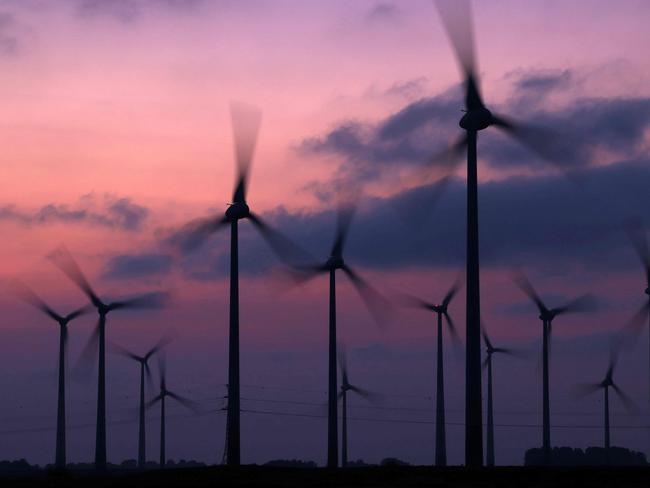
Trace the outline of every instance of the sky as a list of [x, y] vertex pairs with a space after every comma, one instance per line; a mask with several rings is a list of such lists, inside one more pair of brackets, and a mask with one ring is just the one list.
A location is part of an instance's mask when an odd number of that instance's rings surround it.
[[[462, 164], [434, 206], [437, 172], [422, 177], [423, 163], [460, 135], [462, 100], [459, 70], [433, 2], [365, 0], [320, 2], [249, 0], [0, 0], [0, 227], [1, 231], [0, 316], [0, 457], [44, 464], [53, 461], [58, 331], [54, 324], [4, 290], [18, 276], [61, 313], [84, 304], [84, 296], [46, 258], [58, 245], [66, 244], [102, 296], [117, 297], [150, 290], [170, 290], [174, 302], [167, 311], [114, 313], [108, 325], [109, 341], [143, 352], [172, 329], [177, 336], [166, 352], [170, 387], [202, 405], [199, 417], [178, 406], [169, 407], [168, 457], [220, 463], [224, 445], [228, 302], [228, 236], [221, 233], [191, 255], [177, 255], [166, 244], [169, 234], [193, 218], [223, 213], [231, 199], [235, 175], [229, 103], [238, 100], [260, 107], [264, 114], [248, 191], [250, 207], [314, 255], [325, 260], [334, 236], [337, 187], [353, 184], [360, 196], [345, 260], [389, 298], [408, 293], [439, 302], [464, 268], [465, 190]], [[644, 273], [623, 228], [633, 218], [649, 226], [650, 61], [645, 50], [650, 5], [644, 1], [487, 0], [473, 3], [482, 91], [491, 109], [515, 119], [553, 128], [564, 144], [556, 166], [543, 161], [492, 128], [479, 134], [479, 181], [483, 319], [494, 343], [520, 349], [524, 358], [495, 357], [496, 463], [521, 465], [525, 449], [541, 444], [540, 324], [534, 309], [512, 281], [512, 269], [523, 269], [551, 306], [591, 292], [599, 305], [593, 312], [560, 317], [554, 325], [551, 365], [552, 444], [580, 447], [602, 444], [600, 396], [577, 399], [572, 393], [576, 384], [599, 381], [607, 368], [610, 338], [644, 301]], [[248, 222], [240, 224], [241, 307], [242, 462], [259, 464], [275, 458], [299, 458], [324, 463], [326, 448], [327, 282], [319, 278], [298, 289], [288, 286], [279, 262]], [[350, 399], [350, 457], [373, 463], [390, 456], [421, 464], [433, 463], [435, 332], [433, 315], [397, 306], [388, 328], [378, 329], [353, 288], [341, 276], [338, 289], [339, 336], [347, 351], [351, 380], [382, 395], [378, 404]], [[646, 328], [617, 364], [617, 380], [643, 411], [633, 416], [614, 399], [612, 443], [650, 453]], [[108, 461], [136, 457], [138, 366], [117, 355], [108, 355]], [[84, 375], [71, 366], [69, 377], [69, 461], [91, 461], [94, 447], [95, 382], [88, 365]], [[445, 332], [448, 462], [459, 465], [463, 459], [464, 365]], [[71, 325], [69, 359], [73, 366], [95, 323], [92, 314]], [[464, 337], [464, 288], [449, 307], [459, 332]], [[157, 453], [157, 410], [149, 413], [149, 459]]]

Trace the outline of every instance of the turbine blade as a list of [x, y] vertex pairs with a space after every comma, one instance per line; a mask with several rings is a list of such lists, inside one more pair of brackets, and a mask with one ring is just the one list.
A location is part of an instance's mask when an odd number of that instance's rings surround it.
[[555, 308], [551, 309], [551, 313], [555, 316], [571, 313], [575, 313], [586, 312], [595, 310], [596, 306], [596, 301], [594, 296], [590, 294], [584, 294], [577, 298], [560, 307]]
[[159, 354], [158, 361], [160, 380], [161, 391], [166, 391], [166, 359], [165, 355], [160, 355]]
[[150, 367], [147, 361], [145, 359], [144, 366], [146, 381], [149, 388], [153, 385], [153, 375], [152, 375]]
[[162, 393], [161, 393], [149, 401], [145, 404], [145, 408], [148, 409], [150, 408], [163, 398], [164, 394]]
[[348, 382], [348, 378], [347, 361], [345, 348], [341, 345], [338, 350], [338, 357], [339, 367], [341, 371], [342, 375], [342, 384], [347, 386]]
[[40, 310], [54, 320], [58, 322], [62, 321], [63, 317], [58, 314], [50, 307], [30, 288], [23, 282], [17, 279], [12, 279], [9, 284], [9, 291], [18, 298], [24, 302]]
[[468, 110], [484, 107], [480, 93], [476, 63], [474, 31], [471, 7], [469, 0], [436, 0], [436, 6], [465, 78], [466, 98], [465, 102]]
[[629, 238], [632, 243], [637, 254], [644, 268], [647, 286], [650, 287], [650, 246], [648, 242], [646, 230], [641, 221], [634, 221], [628, 225], [627, 231]]
[[109, 348], [110, 352], [121, 356], [126, 357], [139, 362], [145, 359], [141, 357], [114, 342], [109, 342]]
[[233, 194], [233, 202], [238, 203], [245, 203], [249, 173], [258, 137], [261, 120], [261, 111], [257, 108], [246, 104], [232, 102], [230, 108], [233, 132], [235, 157], [237, 168], [237, 182]]
[[637, 310], [631, 318], [626, 321], [620, 332], [622, 342], [629, 342], [629, 338], [636, 339], [639, 335], [646, 324], [647, 318], [650, 314], [650, 301], [647, 301]]
[[457, 280], [452, 286], [447, 293], [444, 298], [442, 304], [445, 309], [449, 304], [460, 288], [461, 284], [461, 280]]
[[603, 388], [602, 383], [582, 383], [580, 384], [574, 385], [572, 393], [575, 398], [583, 398], [589, 395], [594, 393]]
[[169, 304], [170, 298], [169, 293], [163, 292], [152, 292], [117, 301], [110, 303], [108, 307], [110, 311], [122, 309], [160, 309], [164, 308]]
[[451, 334], [452, 340], [457, 347], [461, 345], [461, 340], [459, 336], [454, 323], [450, 316], [447, 312], [443, 313], [443, 314], [446, 320], [448, 327], [449, 330]]
[[174, 232], [166, 239], [166, 243], [177, 249], [183, 253], [189, 253], [195, 250], [202, 244], [212, 235], [221, 229], [230, 222], [228, 218], [224, 217], [209, 217], [196, 219], [186, 224], [179, 230]]
[[540, 313], [549, 312], [546, 306], [543, 302], [526, 276], [522, 271], [515, 272], [514, 281], [519, 287], [536, 305]]
[[167, 333], [145, 354], [144, 359], [146, 360], [164, 348], [171, 343], [175, 338], [177, 334]]
[[331, 255], [341, 257], [346, 243], [346, 242], [352, 220], [356, 211], [356, 201], [339, 201], [337, 212], [337, 231], [331, 251]]
[[375, 393], [370, 391], [353, 385], [349, 385], [348, 388], [349, 390], [354, 392], [366, 400], [374, 403], [379, 399], [379, 395]]
[[98, 356], [99, 338], [99, 332], [101, 317], [93, 330], [73, 368], [73, 376], [74, 376], [83, 381], [88, 379], [94, 370], [95, 364]]
[[640, 410], [634, 401], [616, 384], [612, 383], [612, 387], [619, 397], [625, 408], [631, 413], [638, 413]]
[[65, 320], [68, 322], [77, 318], [83, 315], [90, 313], [93, 309], [91, 305], [86, 305], [88, 306], [82, 307], [72, 312], [65, 317]]
[[195, 413], [198, 414], [199, 412], [198, 404], [195, 402], [187, 398], [170, 391], [167, 391], [167, 395]]
[[396, 298], [399, 303], [406, 307], [422, 309], [428, 311], [435, 312], [437, 307], [432, 303], [421, 299], [413, 295], [400, 293]]
[[279, 258], [286, 264], [290, 265], [302, 262], [309, 262], [314, 260], [303, 249], [282, 233], [274, 229], [257, 214], [250, 212], [249, 219], [260, 233], [260, 234], [269, 245], [278, 258]]
[[51, 261], [88, 296], [91, 303], [96, 307], [100, 306], [102, 303], [92, 288], [71, 254], [65, 246], [61, 246], [56, 249], [48, 256]]
[[491, 349], [489, 350], [494, 350], [493, 346], [490, 340], [488, 335], [484, 324], [481, 324], [481, 333], [485, 344], [487, 348]]
[[482, 368], [483, 370], [487, 369], [489, 359], [488, 358], [487, 356], [483, 361], [482, 364]]
[[344, 265], [342, 269], [349, 278], [364, 302], [374, 320], [380, 327], [386, 324], [390, 317], [391, 313], [391, 309], [388, 301], [365, 280], [348, 266]]

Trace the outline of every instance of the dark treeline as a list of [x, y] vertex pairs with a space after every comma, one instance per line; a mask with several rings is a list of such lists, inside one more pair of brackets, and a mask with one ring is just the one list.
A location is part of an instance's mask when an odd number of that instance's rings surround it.
[[[645, 454], [625, 448], [612, 446], [608, 449], [600, 447], [589, 447], [584, 450], [580, 448], [562, 447], [554, 447], [551, 452], [551, 461], [554, 466], [648, 466]], [[532, 448], [526, 451], [524, 463], [525, 466], [540, 466], [545, 465], [543, 449], [539, 448]]]

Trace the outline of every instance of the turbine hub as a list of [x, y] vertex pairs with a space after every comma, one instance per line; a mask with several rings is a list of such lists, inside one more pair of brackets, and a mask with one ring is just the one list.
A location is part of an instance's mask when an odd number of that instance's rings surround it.
[[326, 266], [330, 269], [339, 269], [343, 268], [344, 264], [343, 258], [341, 256], [337, 256], [331, 255], [327, 261]]
[[475, 109], [466, 112], [459, 122], [460, 127], [466, 130], [480, 131], [490, 126], [492, 122], [492, 114], [487, 108], [483, 107]]
[[233, 202], [228, 208], [225, 213], [226, 217], [231, 220], [238, 220], [246, 218], [250, 215], [250, 210], [248, 205], [244, 202]]

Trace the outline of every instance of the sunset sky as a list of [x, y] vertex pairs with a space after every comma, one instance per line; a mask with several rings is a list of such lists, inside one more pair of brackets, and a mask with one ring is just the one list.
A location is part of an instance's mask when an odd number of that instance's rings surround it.
[[[223, 212], [230, 201], [235, 177], [229, 105], [234, 99], [261, 107], [263, 118], [248, 194], [250, 207], [324, 261], [334, 236], [337, 183], [353, 184], [363, 192], [346, 251], [346, 260], [389, 298], [405, 292], [439, 302], [465, 265], [465, 175], [462, 164], [435, 208], [428, 201], [434, 179], [413, 180], [425, 161], [459, 136], [463, 104], [458, 66], [432, 1], [161, 0], [0, 0], [0, 256], [0, 389], [0, 459], [22, 458], [41, 464], [53, 461], [56, 406], [57, 326], [4, 291], [9, 280], [19, 276], [56, 309], [65, 312], [84, 303], [84, 297], [46, 258], [53, 249], [65, 243], [100, 294], [113, 297], [155, 289], [171, 290], [175, 301], [168, 311], [113, 314], [108, 321], [108, 339], [140, 353], [173, 327], [178, 336], [167, 352], [170, 388], [200, 402], [204, 414], [197, 417], [177, 406], [169, 407], [168, 457], [221, 462], [225, 430], [224, 399], [227, 374], [228, 236], [222, 233], [191, 256], [178, 256], [164, 245], [166, 235], [190, 219]], [[527, 0], [484, 0], [473, 4], [483, 96], [491, 108], [512, 118], [551, 127], [573, 144], [559, 163], [579, 174], [575, 181], [491, 128], [479, 135], [479, 158], [483, 317], [494, 343], [527, 351], [526, 359], [495, 358], [496, 464], [522, 464], [525, 448], [541, 445], [541, 325], [534, 310], [513, 283], [511, 269], [522, 267], [551, 306], [590, 291], [599, 302], [596, 312], [561, 317], [554, 323], [551, 374], [552, 445], [582, 447], [602, 444], [600, 395], [575, 400], [571, 390], [577, 383], [599, 381], [607, 368], [609, 339], [646, 299], [643, 271], [623, 228], [633, 218], [650, 225], [650, 59], [647, 54], [650, 3], [644, 0]], [[289, 289], [271, 251], [246, 221], [240, 224], [242, 416], [242, 463], [260, 463], [282, 457], [324, 462], [326, 451], [327, 281], [319, 278], [301, 288]], [[378, 330], [354, 289], [341, 277], [338, 298], [339, 335], [347, 348], [351, 380], [385, 396], [376, 406], [352, 398], [349, 457], [375, 463], [388, 455], [423, 465], [433, 462], [434, 316], [398, 308], [388, 329]], [[650, 453], [650, 418], [648, 414], [648, 332], [646, 326], [635, 347], [625, 351], [616, 373], [620, 385], [642, 408], [642, 415], [630, 416], [614, 398], [612, 443]], [[108, 452], [111, 463], [136, 457], [137, 366], [118, 356], [108, 356]], [[96, 379], [75, 379], [71, 368], [68, 403], [69, 462], [93, 460]], [[449, 463], [463, 461], [464, 362], [451, 346], [446, 348]], [[69, 359], [74, 364], [97, 319], [92, 314], [71, 325]], [[148, 458], [157, 456], [158, 411], [148, 414]], [[449, 309], [464, 337], [464, 288]]]

